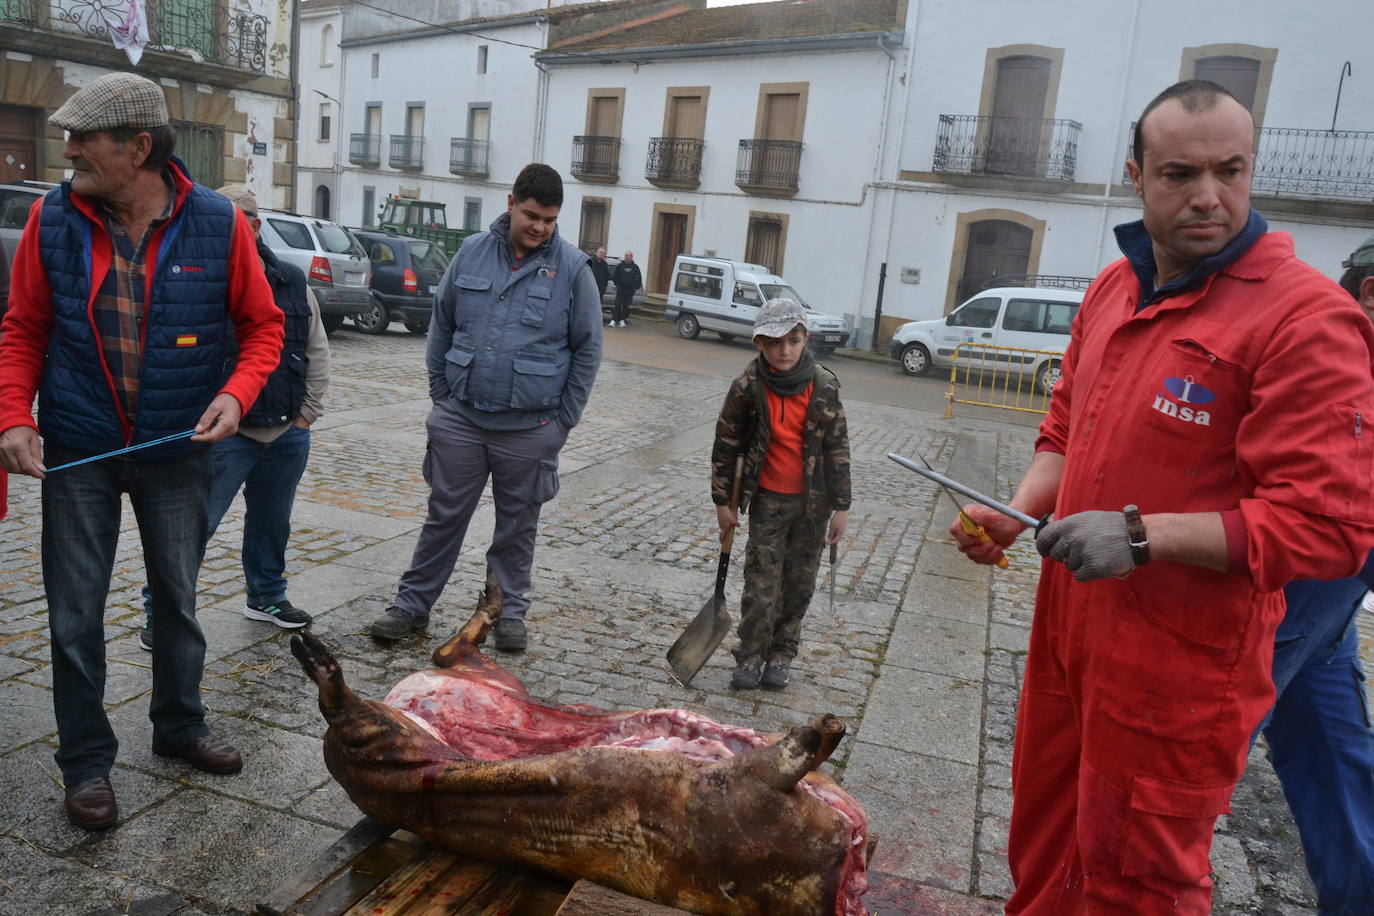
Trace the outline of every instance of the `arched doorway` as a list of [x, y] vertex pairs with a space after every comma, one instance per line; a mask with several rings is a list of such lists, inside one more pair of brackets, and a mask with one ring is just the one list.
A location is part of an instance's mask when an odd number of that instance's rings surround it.
[[963, 272], [957, 286], [954, 304], [961, 303], [985, 287], [998, 276], [1026, 275], [1034, 233], [1029, 227], [1005, 220], [989, 219], [968, 223]]
[[314, 214], [318, 217], [325, 219], [331, 219], [331, 193], [329, 188], [324, 185], [320, 185], [316, 188], [315, 199]]

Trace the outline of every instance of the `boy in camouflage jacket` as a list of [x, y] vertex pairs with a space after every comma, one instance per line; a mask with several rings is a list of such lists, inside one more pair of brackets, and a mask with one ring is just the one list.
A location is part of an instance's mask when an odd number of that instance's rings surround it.
[[771, 299], [761, 308], [754, 326], [754, 342], [760, 354], [732, 383], [718, 420], [712, 455], [712, 495], [722, 536], [739, 521], [728, 505], [738, 455], [744, 457], [740, 509], [749, 511], [750, 522], [737, 649], [733, 650], [737, 663], [730, 685], [732, 689], [782, 689], [790, 681], [790, 666], [798, 651], [801, 624], [811, 598], [824, 544], [836, 544], [844, 533], [850, 501], [849, 445], [838, 380], [832, 372], [816, 363], [806, 345], [805, 310], [791, 299]]

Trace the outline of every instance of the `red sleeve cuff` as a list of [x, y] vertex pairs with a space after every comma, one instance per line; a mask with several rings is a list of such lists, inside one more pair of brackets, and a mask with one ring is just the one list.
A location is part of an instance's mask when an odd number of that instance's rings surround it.
[[1237, 508], [1220, 512], [1226, 538], [1227, 552], [1227, 574], [1249, 576], [1248, 549], [1248, 533], [1241, 510]]
[[1049, 452], [1054, 454], [1065, 455], [1065, 450], [1049, 439], [1042, 436], [1036, 443], [1034, 453]]

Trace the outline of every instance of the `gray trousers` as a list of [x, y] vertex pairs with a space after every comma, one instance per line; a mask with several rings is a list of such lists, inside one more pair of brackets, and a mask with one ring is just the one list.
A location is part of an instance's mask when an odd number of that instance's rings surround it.
[[501, 617], [523, 619], [531, 603], [527, 600], [539, 513], [543, 504], [558, 493], [558, 456], [568, 432], [557, 420], [532, 429], [499, 431], [481, 429], [443, 403], [435, 405], [426, 421], [428, 440], [422, 473], [431, 488], [427, 514], [408, 570], [402, 576], [394, 606], [415, 616], [428, 616], [452, 574], [471, 518], [490, 476], [496, 513], [495, 528], [486, 559], [504, 594]]

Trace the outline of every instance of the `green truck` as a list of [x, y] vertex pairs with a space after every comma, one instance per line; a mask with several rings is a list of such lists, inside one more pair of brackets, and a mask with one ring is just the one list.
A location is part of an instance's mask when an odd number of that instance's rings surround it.
[[384, 203], [379, 222], [379, 229], [430, 241], [442, 247], [450, 258], [455, 254], [465, 238], [473, 234], [476, 230], [452, 229], [447, 226], [445, 203], [421, 200], [393, 195], [388, 197]]

